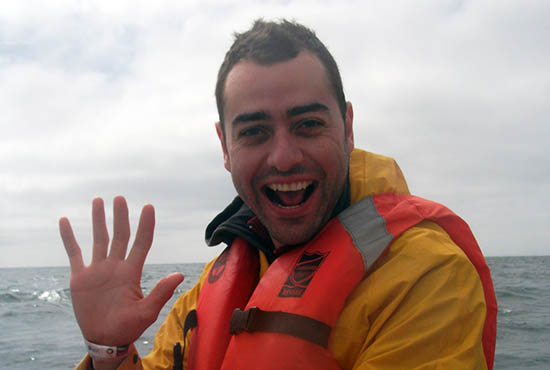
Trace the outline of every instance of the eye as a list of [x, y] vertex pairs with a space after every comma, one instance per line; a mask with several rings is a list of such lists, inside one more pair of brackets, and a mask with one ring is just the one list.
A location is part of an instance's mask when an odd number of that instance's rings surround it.
[[316, 133], [318, 130], [324, 126], [324, 122], [316, 119], [305, 119], [307, 120], [300, 121], [297, 126], [296, 130], [300, 133], [302, 134], [309, 135]]
[[312, 128], [317, 127], [322, 125], [323, 124], [319, 121], [315, 120], [306, 120], [301, 123], [301, 126], [307, 128]]
[[264, 142], [268, 139], [269, 135], [269, 131], [266, 127], [262, 126], [251, 126], [247, 127], [243, 127], [240, 131], [237, 132], [237, 139], [244, 145], [255, 145], [260, 144]]
[[263, 132], [264, 131], [260, 128], [256, 127], [249, 127], [251, 128], [242, 129], [244, 130], [240, 131], [238, 136], [241, 137], [254, 137], [262, 134]]

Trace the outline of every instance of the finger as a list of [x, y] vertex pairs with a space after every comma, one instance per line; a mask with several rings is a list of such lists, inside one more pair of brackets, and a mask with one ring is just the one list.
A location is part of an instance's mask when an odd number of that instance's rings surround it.
[[72, 228], [68, 219], [64, 217], [59, 220], [59, 227], [60, 233], [67, 255], [68, 255], [72, 273], [82, 269], [84, 265], [82, 257], [81, 250], [75, 238]]
[[92, 262], [97, 262], [102, 260], [106, 258], [108, 248], [109, 238], [105, 220], [104, 204], [102, 198], [95, 198], [92, 203], [92, 213], [93, 235], [93, 249]]
[[172, 273], [160, 280], [149, 294], [143, 301], [143, 308], [142, 312], [146, 321], [153, 322], [156, 320], [161, 309], [172, 296], [176, 288], [184, 279], [184, 275], [181, 273]]
[[128, 213], [128, 209], [126, 201], [123, 196], [116, 196], [113, 201], [113, 240], [111, 245], [111, 249], [109, 253], [109, 257], [121, 260], [124, 260], [126, 254], [128, 243], [130, 236], [130, 227]]
[[137, 267], [140, 273], [153, 240], [155, 221], [154, 207], [150, 204], [143, 207], [135, 240], [129, 255], [128, 258], [129, 263]]

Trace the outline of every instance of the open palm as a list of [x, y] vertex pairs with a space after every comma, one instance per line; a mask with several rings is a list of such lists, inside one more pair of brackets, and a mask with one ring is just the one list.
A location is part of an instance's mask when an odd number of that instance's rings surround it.
[[75, 315], [84, 336], [88, 341], [103, 345], [118, 346], [130, 344], [140, 337], [147, 327], [155, 321], [162, 307], [172, 295], [174, 290], [183, 279], [183, 275], [179, 273], [171, 274], [161, 279], [147, 297], [143, 296], [140, 284], [142, 269], [148, 252], [152, 244], [155, 219], [153, 206], [147, 205], [143, 207], [135, 240], [127, 259], [126, 254], [130, 233], [127, 204], [123, 197], [119, 196], [114, 199], [114, 221], [113, 238], [109, 252], [109, 237], [105, 221], [103, 201], [99, 198], [94, 199], [92, 205], [93, 239], [93, 256], [90, 266], [84, 265], [80, 248], [67, 218], [60, 219], [59, 224], [61, 236], [71, 265], [70, 289]]

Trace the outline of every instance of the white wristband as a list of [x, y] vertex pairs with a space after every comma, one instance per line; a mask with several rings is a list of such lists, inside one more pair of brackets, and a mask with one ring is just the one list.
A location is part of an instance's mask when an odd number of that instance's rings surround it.
[[126, 357], [128, 355], [129, 345], [121, 346], [111, 346], [99, 345], [88, 341], [84, 339], [85, 344], [88, 352], [91, 357], [98, 360], [101, 359], [113, 359]]

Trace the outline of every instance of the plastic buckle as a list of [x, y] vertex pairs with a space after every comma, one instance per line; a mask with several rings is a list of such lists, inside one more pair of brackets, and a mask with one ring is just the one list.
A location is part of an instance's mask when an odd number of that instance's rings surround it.
[[256, 307], [252, 307], [245, 311], [237, 308], [233, 311], [230, 322], [230, 328], [229, 330], [231, 334], [239, 334], [243, 331], [251, 332], [255, 329], [250, 325], [253, 321], [255, 314], [259, 309]]

